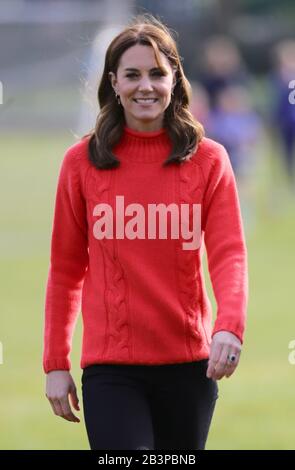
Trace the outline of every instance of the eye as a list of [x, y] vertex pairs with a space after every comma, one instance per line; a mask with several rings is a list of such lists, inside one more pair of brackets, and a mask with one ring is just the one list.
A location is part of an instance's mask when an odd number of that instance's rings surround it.
[[156, 71], [152, 74], [158, 76], [163, 76], [164, 74], [159, 70], [160, 71]]
[[[151, 74], [154, 76], [164, 76], [164, 74], [159, 70], [157, 71], [155, 71]], [[137, 76], [137, 74], [135, 73], [130, 73], [125, 76], [128, 78], [132, 78]]]

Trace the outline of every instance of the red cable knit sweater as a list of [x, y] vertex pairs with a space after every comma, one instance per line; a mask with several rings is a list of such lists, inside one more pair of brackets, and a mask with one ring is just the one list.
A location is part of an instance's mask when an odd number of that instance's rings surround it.
[[[220, 330], [231, 331], [243, 342], [248, 294], [247, 253], [235, 180], [229, 158], [223, 146], [208, 138], [204, 138], [191, 158], [179, 165], [161, 166], [173, 147], [165, 129], [152, 132], [139, 132], [125, 126], [123, 136], [113, 152], [121, 162], [120, 167], [106, 170], [97, 170], [88, 160], [88, 138], [82, 139], [67, 150], [61, 165], [57, 188], [51, 245], [51, 258], [46, 289], [43, 365], [45, 373], [57, 369], [71, 370], [70, 356], [72, 337], [77, 317], [81, 309], [83, 320], [83, 344], [80, 368], [94, 363], [151, 364], [181, 363], [208, 358], [212, 334]], [[169, 232], [169, 219], [166, 239], [148, 237], [147, 223], [148, 205], [162, 203], [167, 207], [171, 204], [201, 204], [200, 247], [184, 251], [181, 229], [178, 238], [173, 238]], [[99, 213], [99, 204], [106, 204], [114, 213], [107, 219], [123, 230], [122, 222], [116, 222], [116, 196], [124, 196], [124, 207], [134, 203], [145, 209], [145, 230], [135, 238], [117, 235], [114, 227], [113, 237], [98, 237], [99, 228], [106, 229], [101, 224], [103, 212]], [[202, 265], [204, 244], [207, 252], [210, 276], [217, 304], [217, 317], [212, 331], [212, 308], [205, 289]], [[131, 205], [124, 222], [125, 226], [135, 215]], [[190, 224], [192, 215], [190, 208]]]

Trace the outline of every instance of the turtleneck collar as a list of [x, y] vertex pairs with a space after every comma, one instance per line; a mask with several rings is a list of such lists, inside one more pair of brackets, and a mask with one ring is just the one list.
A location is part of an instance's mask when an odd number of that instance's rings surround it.
[[170, 153], [172, 148], [172, 144], [165, 128], [161, 128], [155, 131], [140, 131], [132, 129], [125, 125], [123, 129], [123, 133], [120, 141], [113, 150], [117, 154], [120, 159], [146, 163], [163, 161], [166, 160]]
[[141, 138], [145, 138], [145, 137], [149, 138], [156, 137], [159, 135], [163, 134], [165, 132], [165, 128], [163, 127], [155, 131], [139, 131], [131, 128], [126, 125], [124, 127], [124, 132], [135, 137]]

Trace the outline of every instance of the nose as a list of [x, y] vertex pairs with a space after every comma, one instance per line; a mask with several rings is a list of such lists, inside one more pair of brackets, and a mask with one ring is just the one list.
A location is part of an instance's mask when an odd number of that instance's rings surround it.
[[150, 77], [142, 77], [139, 84], [139, 91], [149, 91], [153, 89], [152, 86], [151, 82], [149, 78]]

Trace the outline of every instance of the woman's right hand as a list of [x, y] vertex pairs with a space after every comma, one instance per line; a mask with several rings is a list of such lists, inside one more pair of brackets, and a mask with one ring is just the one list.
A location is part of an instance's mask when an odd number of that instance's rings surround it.
[[73, 414], [68, 397], [70, 394], [71, 399], [71, 403], [75, 410], [80, 411], [79, 405], [79, 401], [75, 384], [71, 375], [68, 370], [53, 370], [48, 373], [46, 379], [46, 395], [52, 407], [54, 414], [63, 418], [69, 421], [76, 422], [80, 422], [80, 419]]

